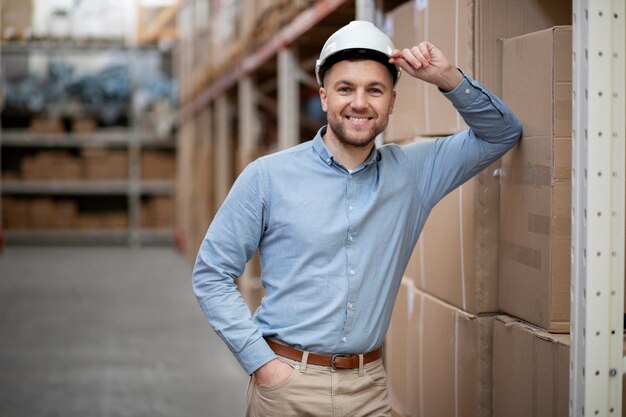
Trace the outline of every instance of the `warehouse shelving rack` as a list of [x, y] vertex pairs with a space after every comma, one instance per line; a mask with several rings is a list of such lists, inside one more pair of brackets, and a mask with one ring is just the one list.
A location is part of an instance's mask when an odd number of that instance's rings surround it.
[[[145, 245], [154, 244], [171, 244], [174, 239], [174, 227], [141, 227], [141, 198], [161, 196], [174, 198], [175, 179], [141, 179], [141, 155], [143, 150], [161, 150], [175, 154], [176, 144], [173, 136], [159, 137], [154, 133], [142, 130], [135, 125], [130, 109], [125, 109], [130, 126], [119, 128], [106, 128], [86, 133], [37, 133], [24, 129], [3, 129], [0, 133], [0, 156], [3, 149], [12, 148], [27, 150], [72, 149], [79, 150], [91, 148], [118, 149], [126, 151], [128, 162], [128, 177], [124, 179], [98, 180], [93, 179], [49, 180], [0, 179], [0, 196], [48, 196], [75, 198], [79, 196], [115, 196], [126, 199], [127, 207], [128, 227], [116, 229], [101, 228], [67, 229], [4, 230], [0, 223], [0, 235], [7, 244], [23, 244], [36, 243], [53, 244], [80, 243]], [[121, 56], [131, 75], [131, 86], [134, 94], [137, 86], [133, 76], [135, 61], [139, 55], [160, 53], [155, 47], [149, 46], [132, 47], [113, 42], [75, 42], [64, 40], [54, 41], [5, 42], [0, 47], [2, 55], [39, 53], [47, 57], [51, 54], [84, 58], [96, 53], [113, 53]]]
[[572, 229], [572, 270], [570, 378], [570, 416], [622, 416], [622, 375], [625, 369], [623, 357], [624, 268], [625, 194], [626, 125], [626, 79], [626, 8], [623, 0], [574, 0], [573, 15], [573, 76]]

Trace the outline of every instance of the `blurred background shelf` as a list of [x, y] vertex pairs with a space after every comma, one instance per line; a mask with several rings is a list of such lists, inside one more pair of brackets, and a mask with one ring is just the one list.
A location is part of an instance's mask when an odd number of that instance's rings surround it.
[[78, 230], [70, 229], [48, 230], [10, 230], [5, 232], [6, 244], [24, 245], [43, 244], [71, 245], [76, 244], [109, 245], [116, 245], [120, 244], [127, 245], [132, 241], [137, 240], [139, 245], [172, 245], [174, 242], [174, 232], [172, 228], [139, 229], [134, 235], [127, 229], [112, 230], [108, 228], [103, 228], [99, 229]]
[[[111, 243], [138, 244], [160, 242], [171, 245], [172, 238], [162, 238], [170, 233], [143, 228], [147, 225], [173, 230], [176, 163], [176, 88], [171, 47], [162, 48], [152, 44], [128, 45], [124, 39], [81, 40], [32, 38], [1, 43], [2, 87], [4, 98], [1, 116], [2, 130], [0, 137], [2, 215], [7, 244], [17, 240], [23, 242], [64, 244], [98, 236]], [[55, 223], [53, 216], [65, 216], [63, 233], [44, 229]], [[23, 224], [34, 230], [11, 233]], [[122, 231], [105, 232], [110, 227], [122, 227]], [[93, 228], [87, 232], [82, 230], [85, 226]]]
[[133, 132], [126, 129], [117, 129], [101, 130], [88, 133], [38, 133], [22, 129], [7, 129], [2, 132], [2, 145], [6, 147], [33, 147], [37, 148], [88, 147], [104, 146], [111, 147], [123, 147], [140, 145], [144, 147], [150, 147], [155, 148], [159, 147], [173, 149], [175, 148], [176, 144], [173, 136], [168, 138], [155, 138], [154, 134], [147, 132]]

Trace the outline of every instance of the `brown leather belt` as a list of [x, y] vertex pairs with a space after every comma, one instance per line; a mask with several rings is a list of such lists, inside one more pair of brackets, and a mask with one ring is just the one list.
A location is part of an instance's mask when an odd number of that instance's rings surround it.
[[[307, 363], [320, 366], [330, 367], [334, 369], [355, 369], [359, 368], [359, 354], [336, 354], [332, 355], [309, 352]], [[270, 347], [277, 355], [293, 360], [301, 362], [304, 352], [286, 345], [277, 342], [267, 338], [266, 341]], [[382, 346], [377, 349], [363, 354], [363, 363], [367, 364], [379, 359], [382, 357]]]

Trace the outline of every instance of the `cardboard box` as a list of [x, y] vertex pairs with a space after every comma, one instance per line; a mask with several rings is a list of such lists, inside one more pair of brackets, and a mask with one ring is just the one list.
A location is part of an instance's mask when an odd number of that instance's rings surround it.
[[75, 227], [77, 223], [78, 219], [78, 207], [76, 201], [70, 200], [57, 200], [55, 204], [55, 226], [60, 229], [71, 229]]
[[[569, 417], [569, 365], [571, 340], [569, 334], [554, 334], [509, 316], [501, 315], [495, 319], [493, 338], [493, 417]], [[626, 416], [626, 378], [622, 376], [622, 417]]]
[[54, 228], [55, 217], [56, 217], [54, 201], [50, 198], [34, 198], [28, 202], [27, 208], [30, 217], [29, 222], [33, 229], [50, 229]]
[[414, 290], [411, 280], [403, 279], [395, 302], [391, 320], [385, 340], [384, 353], [384, 361], [388, 377], [388, 386], [391, 405], [395, 415], [402, 416], [408, 416], [408, 391], [411, 390], [414, 394], [412, 383], [409, 379], [410, 372], [409, 367], [406, 361], [409, 359], [408, 348], [410, 326], [414, 324], [409, 322], [409, 317], [413, 315], [413, 304], [409, 311], [408, 302], [410, 296], [413, 301], [413, 294]]
[[[504, 41], [503, 97], [522, 123], [524, 130], [522, 141], [502, 159], [500, 208], [499, 305], [500, 310], [553, 332], [569, 333], [570, 303], [571, 183], [571, 128], [572, 32], [570, 26], [561, 26]], [[543, 65], [528, 65], [529, 62], [541, 62]]]
[[0, 4], [0, 27], [2, 30], [1, 36], [3, 40], [24, 40], [30, 38], [32, 30], [33, 10], [33, 0], [3, 0]]
[[[386, 15], [385, 30], [397, 48], [408, 48], [426, 40], [434, 44], [460, 68], [471, 71], [471, 37], [470, 8], [465, 1], [440, 1], [434, 2], [406, 2]], [[397, 94], [393, 113], [390, 118], [385, 134], [385, 141], [395, 141], [411, 139], [417, 136], [436, 135], [445, 135], [464, 129], [466, 126], [452, 105], [439, 91], [436, 86], [419, 81], [403, 72], [396, 87]], [[458, 17], [458, 31], [450, 30]]]
[[84, 174], [87, 179], [95, 180], [128, 179], [128, 152], [125, 150], [119, 150], [100, 148], [86, 148], [82, 150], [84, 170]]
[[35, 117], [30, 120], [30, 132], [37, 134], [60, 134], [66, 132], [62, 121], [60, 118], [55, 118]]
[[27, 201], [23, 198], [2, 196], [2, 224], [5, 229], [10, 230], [22, 230], [30, 228], [30, 218], [27, 206]]
[[72, 119], [72, 132], [77, 133], [92, 133], [96, 131], [98, 127], [98, 123], [97, 120], [91, 117], [84, 117], [82, 118], [78, 118]]
[[82, 165], [80, 159], [76, 158], [68, 151], [41, 151], [31, 156], [24, 157], [20, 164], [20, 175], [22, 179], [29, 180], [56, 180], [79, 179], [82, 175]]
[[493, 352], [493, 417], [569, 417], [569, 356], [570, 336], [566, 334], [550, 334], [541, 329], [519, 321], [509, 316], [497, 316], [494, 327]]
[[498, 308], [498, 264], [498, 229], [497, 204], [499, 192], [499, 181], [491, 175], [492, 170], [485, 171], [456, 189], [441, 200], [434, 208], [429, 216], [409, 263], [405, 274], [413, 280], [415, 286], [455, 306], [473, 314], [496, 312]]
[[474, 62], [473, 68], [475, 77], [488, 87], [495, 95], [502, 96], [502, 40], [550, 28], [554, 26], [572, 24], [572, 1], [566, 0], [521, 0], [513, 1], [491, 0], [472, 1], [475, 15], [472, 21], [475, 25], [473, 41]]
[[412, 287], [410, 280], [404, 280], [397, 302], [387, 340], [385, 358], [389, 376], [390, 396], [395, 415], [403, 416], [451, 416], [458, 415], [469, 416], [491, 416], [492, 342], [493, 316], [477, 316], [465, 312]]
[[174, 199], [171, 197], [152, 197], [141, 204], [140, 223], [142, 227], [173, 227], [174, 223]]
[[89, 212], [83, 212], [78, 215], [77, 226], [82, 229], [126, 229], [128, 226], [128, 214], [124, 211], [91, 211]]
[[[501, 94], [502, 52], [501, 40], [560, 25], [572, 24], [572, 1], [533, 0], [513, 1], [489, 0], [474, 1], [468, 0], [441, 0], [428, 2], [420, 0], [406, 2], [386, 15], [386, 30], [398, 48], [410, 47], [426, 40], [438, 47], [454, 65], [462, 69], [484, 84], [496, 95]], [[385, 141], [401, 141], [420, 136], [445, 135], [464, 129], [465, 125], [452, 106], [438, 91], [436, 87], [417, 81], [405, 73], [400, 79], [396, 89], [398, 93], [394, 110], [385, 133]]]
[[143, 150], [141, 157], [141, 179], [173, 179], [176, 175], [176, 155], [172, 152], [165, 152], [154, 150]]

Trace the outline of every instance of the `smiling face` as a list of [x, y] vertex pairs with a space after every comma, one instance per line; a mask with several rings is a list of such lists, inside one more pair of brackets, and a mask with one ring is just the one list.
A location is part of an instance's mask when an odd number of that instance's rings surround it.
[[388, 118], [392, 111], [396, 93], [393, 89], [393, 79], [388, 69], [381, 63], [371, 60], [362, 60], [354, 61], [344, 60], [333, 65], [324, 75], [324, 87], [320, 88], [320, 96], [323, 110], [327, 113], [328, 127], [326, 134], [326, 139], [339, 142], [343, 146], [363, 148], [371, 145], [377, 135], [385, 129], [388, 123]]

